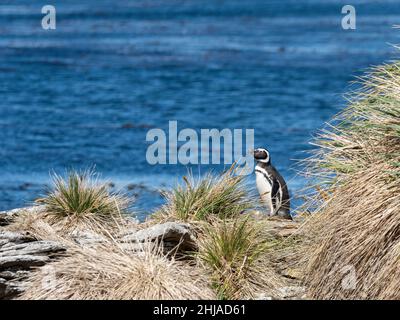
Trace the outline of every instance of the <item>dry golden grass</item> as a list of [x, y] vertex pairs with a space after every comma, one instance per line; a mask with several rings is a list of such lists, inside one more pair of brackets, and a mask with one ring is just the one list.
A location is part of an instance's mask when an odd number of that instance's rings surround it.
[[138, 225], [136, 221], [125, 216], [111, 215], [110, 220], [105, 223], [94, 219], [82, 217], [78, 219], [74, 219], [74, 217], [66, 217], [62, 219], [55, 218], [54, 215], [50, 214], [46, 211], [33, 212], [31, 211], [22, 211], [15, 217], [13, 222], [5, 228], [11, 231], [20, 232], [26, 232], [31, 236], [38, 240], [52, 240], [62, 242], [68, 245], [71, 239], [78, 238], [84, 234], [91, 235], [98, 237], [112, 239], [116, 238], [122, 232], [128, 229], [138, 229]]
[[374, 168], [360, 172], [358, 176], [353, 176], [352, 181], [344, 185], [337, 190], [318, 217], [312, 222], [315, 239], [312, 249], [313, 254], [309, 265], [308, 282], [311, 296], [315, 298], [334, 299], [354, 298], [359, 299], [400, 299], [400, 225], [399, 221], [400, 197], [400, 188], [397, 182], [386, 182], [379, 179], [381, 172], [385, 167], [379, 165]]
[[213, 292], [209, 287], [206, 278], [197, 267], [188, 265], [174, 260], [169, 259], [161, 254], [162, 250], [154, 246], [146, 248], [144, 251], [135, 253], [125, 247], [123, 248], [115, 242], [110, 241], [94, 247], [84, 247], [71, 244], [67, 256], [60, 260], [49, 264], [38, 270], [29, 279], [28, 289], [19, 298], [25, 300], [61, 299], [76, 300], [145, 300], [160, 299], [165, 300], [174, 299], [178, 300], [193, 299], [215, 299]]
[[46, 213], [42, 212], [36, 212], [22, 211], [15, 217], [13, 222], [8, 226], [6, 228], [11, 231], [28, 233], [35, 238], [39, 240], [53, 240], [61, 235], [59, 234], [54, 226], [50, 225], [46, 218], [47, 217]]
[[[144, 252], [132, 252], [139, 249], [128, 244], [119, 244], [114, 240], [115, 234], [98, 233], [98, 227], [91, 229], [89, 225], [84, 231], [101, 238], [102, 243], [84, 244], [77, 244], [72, 233], [62, 233], [39, 215], [19, 217], [20, 221], [11, 226], [19, 231], [27, 230], [37, 238], [56, 241], [64, 244], [67, 249], [67, 255], [37, 271], [29, 281], [32, 287], [20, 298], [25, 299], [200, 299], [249, 299], [264, 296], [279, 298], [278, 289], [285, 284], [282, 278], [274, 271], [271, 260], [271, 249], [276, 243], [263, 234], [264, 224], [256, 220], [240, 218], [225, 220], [215, 218], [211, 221], [196, 222], [199, 252], [194, 254], [197, 259], [175, 261], [162, 255], [161, 248], [145, 248]], [[120, 233], [129, 228], [129, 224], [120, 225]], [[51, 276], [55, 278], [50, 287], [46, 285]], [[103, 292], [103, 288], [110, 288], [107, 292]]]
[[400, 71], [398, 63], [376, 69], [364, 78], [364, 87], [350, 103], [349, 107], [335, 119], [334, 125], [323, 133], [316, 143], [320, 148], [315, 157], [310, 160], [310, 173], [321, 181], [320, 190], [308, 203], [317, 212], [309, 221], [308, 227], [314, 241], [308, 243], [310, 262], [306, 271], [310, 297], [320, 299], [400, 299], [400, 135]]

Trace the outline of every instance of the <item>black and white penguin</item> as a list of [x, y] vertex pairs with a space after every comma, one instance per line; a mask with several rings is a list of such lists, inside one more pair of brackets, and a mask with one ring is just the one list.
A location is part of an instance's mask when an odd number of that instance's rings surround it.
[[257, 188], [261, 198], [262, 203], [270, 209], [269, 216], [277, 215], [283, 218], [292, 219], [290, 212], [290, 198], [286, 182], [276, 169], [271, 163], [269, 152], [265, 149], [259, 148], [254, 151], [254, 157], [257, 163], [255, 168], [256, 182]]

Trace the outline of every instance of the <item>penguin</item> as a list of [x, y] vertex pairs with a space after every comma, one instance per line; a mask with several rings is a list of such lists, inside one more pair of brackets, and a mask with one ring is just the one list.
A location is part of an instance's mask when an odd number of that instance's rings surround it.
[[270, 155], [267, 149], [259, 148], [254, 151], [254, 157], [257, 164], [255, 168], [256, 184], [262, 203], [270, 209], [269, 215], [272, 216], [276, 215], [286, 219], [292, 219], [290, 212], [290, 199], [287, 185], [284, 179], [271, 163]]

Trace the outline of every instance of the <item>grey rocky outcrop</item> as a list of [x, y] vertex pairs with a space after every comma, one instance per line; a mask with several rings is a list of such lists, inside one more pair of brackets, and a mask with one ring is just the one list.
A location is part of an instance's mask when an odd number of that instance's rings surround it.
[[[26, 289], [26, 279], [35, 268], [42, 267], [48, 263], [57, 259], [68, 253], [68, 249], [64, 245], [54, 241], [37, 240], [26, 232], [14, 232], [7, 230], [6, 226], [13, 222], [16, 216], [22, 213], [38, 213], [45, 209], [41, 205], [36, 207], [17, 209], [10, 211], [0, 213], [0, 299], [11, 299], [16, 297]], [[165, 253], [172, 254], [179, 254], [185, 251], [191, 251], [196, 249], [195, 241], [191, 232], [189, 225], [182, 223], [168, 222], [143, 228], [132, 222], [131, 228], [115, 239], [122, 247], [135, 252], [142, 250], [149, 244], [160, 243]], [[72, 240], [79, 245], [84, 246], [94, 246], [107, 241], [105, 237], [101, 236], [90, 231], [75, 231], [70, 235]]]
[[137, 244], [138, 248], [142, 244], [153, 242], [162, 243], [163, 248], [165, 253], [176, 254], [182, 252], [196, 250], [196, 245], [194, 237], [189, 225], [184, 223], [170, 222], [154, 225], [144, 229], [129, 232], [122, 236], [119, 241], [123, 243]]
[[13, 298], [25, 290], [25, 281], [30, 272], [36, 267], [40, 267], [51, 261], [61, 254], [65, 251], [65, 247], [58, 243], [53, 241], [38, 241], [26, 234], [22, 233], [6, 231], [0, 229], [0, 299], [9, 299]]

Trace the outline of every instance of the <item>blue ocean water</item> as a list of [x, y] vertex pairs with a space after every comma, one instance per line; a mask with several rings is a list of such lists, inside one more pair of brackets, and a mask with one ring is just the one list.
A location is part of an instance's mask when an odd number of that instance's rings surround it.
[[[104, 179], [111, 180], [116, 186], [137, 197], [136, 208], [142, 216], [163, 202], [156, 190], [172, 186], [187, 172], [185, 165], [148, 165], [145, 155], [149, 144], [144, 140], [150, 128], [168, 128], [168, 121], [177, 120], [179, 128], [255, 129], [256, 146], [268, 147], [275, 165], [288, 180], [292, 195], [306, 183], [293, 167], [297, 159], [303, 159], [311, 147], [308, 143], [317, 130], [345, 105], [343, 94], [349, 90], [349, 82], [369, 67], [398, 57], [398, 52], [390, 44], [400, 43], [400, 31], [392, 27], [400, 22], [400, 7], [397, 0], [376, 1], [353, 0], [357, 15], [357, 30], [341, 29], [341, 9], [348, 1], [290, 0], [283, 1], [249, 0], [135, 0], [71, 0], [67, 1], [1, 0], [0, 8], [0, 211], [26, 205], [43, 193], [52, 170], [62, 173], [68, 168], [86, 168], [95, 166]], [[55, 5], [57, 12], [57, 30], [41, 29], [41, 7], [47, 4]], [[194, 166], [192, 171], [203, 173], [210, 169], [221, 171], [221, 166]]]

